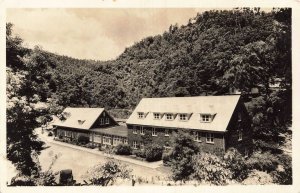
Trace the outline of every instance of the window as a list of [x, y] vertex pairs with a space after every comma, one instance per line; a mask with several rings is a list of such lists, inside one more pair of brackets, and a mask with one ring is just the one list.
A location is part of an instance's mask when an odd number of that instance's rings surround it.
[[242, 121], [242, 117], [241, 113], [238, 113], [238, 120], [239, 122]]
[[141, 135], [145, 135], [144, 128], [142, 125], [140, 128], [140, 133]]
[[152, 136], [157, 136], [156, 128], [152, 128]]
[[106, 118], [105, 121], [106, 124], [109, 124], [109, 118]]
[[181, 121], [185, 121], [189, 118], [187, 118], [187, 114], [179, 114], [179, 118]]
[[160, 114], [158, 113], [154, 113], [154, 119], [160, 119]]
[[201, 142], [201, 132], [195, 132], [195, 141], [200, 142]]
[[165, 129], [165, 136], [169, 136], [170, 134], [170, 130], [169, 129]]
[[105, 136], [103, 136], [103, 144], [111, 145], [111, 137]]
[[166, 115], [166, 120], [173, 120], [173, 115], [169, 113], [167, 114]]
[[133, 126], [133, 134], [137, 134], [137, 130], [136, 126]]
[[243, 138], [243, 131], [242, 130], [238, 130], [238, 141], [241, 141]]
[[104, 125], [104, 119], [102, 118], [100, 118], [100, 125]]
[[114, 137], [113, 140], [113, 145], [116, 146], [117, 146], [117, 145], [122, 143], [122, 138], [120, 137]]
[[201, 117], [201, 122], [210, 122], [211, 120], [211, 115], [207, 114], [202, 114], [200, 115]]
[[126, 144], [128, 144], [128, 140], [126, 139], [124, 139], [123, 143]]
[[142, 119], [143, 117], [144, 119], [144, 113], [142, 112], [138, 112], [138, 118]]
[[140, 149], [143, 150], [144, 148], [144, 143], [142, 141], [140, 144]]
[[137, 141], [133, 141], [133, 148], [136, 149], [137, 149]]
[[207, 133], [206, 136], [206, 143], [214, 143], [214, 134], [210, 133]]
[[245, 148], [244, 156], [247, 157], [249, 156], [249, 152], [247, 148]]
[[66, 131], [66, 135], [67, 137], [71, 137], [71, 133], [72, 135], [71, 131]]

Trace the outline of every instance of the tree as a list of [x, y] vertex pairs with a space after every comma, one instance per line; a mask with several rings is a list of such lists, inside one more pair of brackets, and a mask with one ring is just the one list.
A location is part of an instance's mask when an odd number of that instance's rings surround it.
[[169, 157], [172, 173], [172, 177], [175, 181], [179, 181], [180, 180], [185, 181], [189, 180], [191, 176], [194, 172], [194, 169], [192, 161], [192, 157], [196, 154], [200, 152], [200, 149], [193, 139], [189, 134], [189, 133], [179, 130], [178, 134], [174, 136], [173, 148], [171, 152]]
[[96, 165], [88, 170], [86, 175], [88, 180], [91, 185], [99, 185], [104, 186], [113, 185], [116, 181], [118, 179], [129, 179], [130, 177], [131, 169], [127, 168], [127, 165], [124, 165], [117, 161], [110, 159], [108, 159], [106, 163]]

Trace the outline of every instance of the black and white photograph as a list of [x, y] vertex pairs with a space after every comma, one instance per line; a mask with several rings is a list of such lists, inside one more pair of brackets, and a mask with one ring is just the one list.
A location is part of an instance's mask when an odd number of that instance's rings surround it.
[[5, 65], [6, 127], [5, 183], [7, 188], [25, 186], [119, 186], [131, 188], [146, 187], [193, 187], [197, 189], [214, 186], [223, 187], [240, 185], [246, 188], [250, 185], [295, 185], [292, 144], [294, 128], [292, 89], [292, 44], [292, 23], [293, 7], [241, 7], [149, 8], [6, 8], [6, 61]]

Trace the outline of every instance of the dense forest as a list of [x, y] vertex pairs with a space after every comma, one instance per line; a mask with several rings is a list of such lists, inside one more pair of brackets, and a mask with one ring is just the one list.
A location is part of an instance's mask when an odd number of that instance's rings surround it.
[[[28, 110], [31, 103], [46, 103], [51, 109], [45, 113], [52, 114], [67, 106], [104, 107], [110, 110], [120, 117], [126, 117], [126, 110], [131, 111], [143, 97], [150, 97], [216, 95], [228, 94], [229, 89], [234, 88], [241, 91], [253, 122], [254, 137], [259, 147], [270, 148], [278, 143], [280, 134], [287, 131], [287, 128], [291, 126], [291, 83], [292, 79], [291, 66], [291, 9], [274, 9], [270, 12], [266, 13], [257, 8], [239, 8], [231, 10], [212, 10], [197, 15], [182, 26], [172, 25], [162, 34], [145, 38], [128, 48], [115, 60], [107, 61], [81, 60], [48, 52], [37, 46], [33, 49], [24, 48], [22, 38], [12, 35], [13, 24], [7, 24], [6, 29], [7, 81], [8, 127], [14, 127], [19, 120], [18, 116], [34, 117], [38, 113]], [[256, 97], [250, 97], [246, 94], [254, 87], [259, 88], [260, 94]], [[270, 89], [270, 85], [277, 79], [281, 79], [279, 89], [275, 91]], [[24, 127], [32, 128], [36, 123], [26, 121], [18, 124]], [[40, 145], [34, 142], [32, 145], [39, 151]], [[16, 117], [15, 111], [22, 112]], [[119, 108], [121, 113], [115, 113]], [[7, 133], [12, 136], [17, 133]], [[11, 155], [11, 159], [18, 159]], [[12, 138], [11, 144], [15, 143]]]

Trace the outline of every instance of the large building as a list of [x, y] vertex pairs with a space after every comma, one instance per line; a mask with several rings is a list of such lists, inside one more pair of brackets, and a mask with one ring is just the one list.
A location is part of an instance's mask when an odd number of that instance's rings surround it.
[[246, 155], [252, 150], [252, 132], [250, 124], [250, 120], [246, 109], [239, 95], [228, 95], [226, 96], [173, 97], [169, 98], [143, 98], [137, 106], [129, 118], [126, 123], [128, 128], [128, 143], [135, 149], [143, 148], [145, 141], [150, 139], [153, 143], [168, 147], [170, 144], [170, 136], [180, 129], [188, 131], [193, 135], [195, 141], [199, 143], [203, 150], [211, 151], [215, 149], [220, 149], [225, 151], [230, 147], [236, 148], [242, 153]]
[[127, 144], [127, 130], [126, 126], [118, 124], [109, 114], [104, 108], [66, 108], [63, 112], [64, 120], [60, 121], [56, 121], [53, 125], [55, 128], [57, 137], [66, 139], [71, 141], [74, 140], [78, 140], [80, 136], [85, 136], [83, 137], [88, 138], [91, 143], [98, 145], [102, 145], [115, 146], [121, 143]]

